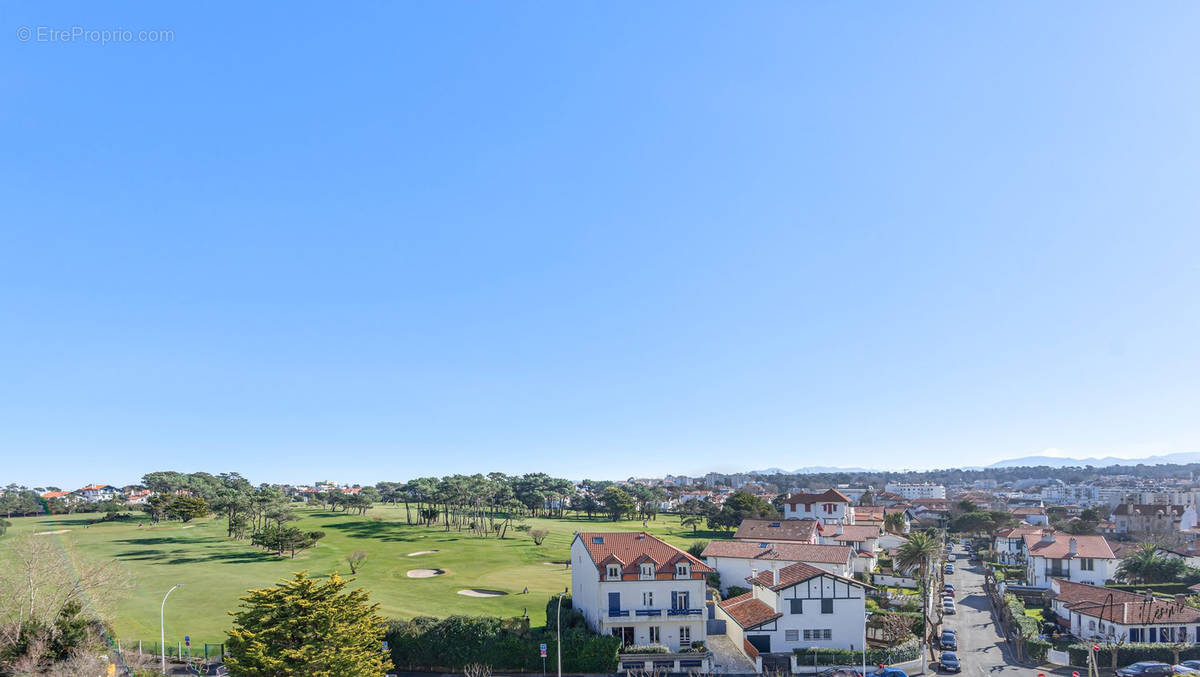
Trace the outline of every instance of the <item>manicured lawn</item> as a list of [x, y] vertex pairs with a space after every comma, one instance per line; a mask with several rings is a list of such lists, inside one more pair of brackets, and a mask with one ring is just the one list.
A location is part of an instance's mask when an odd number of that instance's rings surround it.
[[[112, 622], [118, 637], [127, 644], [138, 639], [158, 640], [161, 596], [175, 583], [186, 584], [171, 595], [166, 607], [167, 641], [179, 641], [187, 633], [195, 646], [202, 642], [221, 642], [230, 623], [228, 614], [248, 588], [266, 587], [295, 571], [306, 570], [313, 575], [350, 572], [343, 557], [354, 550], [365, 550], [370, 556], [355, 578], [388, 617], [459, 614], [517, 616], [527, 612], [535, 626], [545, 622], [545, 604], [551, 596], [570, 587], [569, 568], [552, 562], [568, 560], [570, 542], [575, 531], [642, 530], [642, 521], [613, 522], [601, 519], [527, 520], [531, 527], [550, 531], [542, 546], [535, 546], [528, 534], [510, 530], [508, 539], [480, 538], [470, 533], [407, 525], [403, 505], [377, 507], [362, 516], [305, 509], [296, 525], [305, 530], [323, 530], [327, 535], [316, 548], [297, 555], [296, 560], [274, 557], [244, 542], [226, 539], [224, 521], [212, 519], [138, 527], [137, 520], [86, 525], [98, 514], [16, 518], [8, 536], [0, 539], [0, 558], [4, 542], [14, 535], [68, 529], [67, 533], [37, 536], [57, 540], [77, 556], [118, 559], [133, 585], [117, 604]], [[646, 530], [680, 547], [725, 535], [680, 528], [676, 517], [663, 516], [649, 522]], [[505, 591], [509, 595], [490, 598], [466, 597], [456, 591], [471, 588]], [[442, 569], [446, 574], [432, 578], [408, 578], [406, 571], [423, 568]], [[431, 554], [407, 556], [421, 550], [438, 550]]]

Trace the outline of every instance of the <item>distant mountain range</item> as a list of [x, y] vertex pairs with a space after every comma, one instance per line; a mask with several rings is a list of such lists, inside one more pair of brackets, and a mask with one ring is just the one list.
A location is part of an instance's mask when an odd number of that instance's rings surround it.
[[[1055, 468], [1091, 466], [1096, 467], [1123, 466], [1200, 463], [1200, 452], [1181, 452], [1134, 459], [1112, 457], [1090, 458], [1078, 458], [1043, 456], [1029, 456], [999, 461], [985, 467], [977, 466], [962, 467], [963, 470], [985, 470], [991, 468], [1005, 468], [1046, 466]], [[790, 475], [871, 472], [892, 472], [884, 470], [854, 467], [808, 466], [792, 470], [787, 470], [775, 467], [759, 470], [749, 471], [749, 475], [766, 475], [781, 474]]]
[[1200, 462], [1200, 452], [1181, 452], [1134, 459], [1126, 459], [1113, 457], [1091, 458], [1070, 458], [1043, 456], [1031, 456], [999, 461], [988, 466], [990, 468], [1007, 468], [1025, 466], [1048, 466], [1058, 468], [1072, 466], [1092, 466], [1096, 467], [1121, 466], [1172, 464], [1187, 464]]

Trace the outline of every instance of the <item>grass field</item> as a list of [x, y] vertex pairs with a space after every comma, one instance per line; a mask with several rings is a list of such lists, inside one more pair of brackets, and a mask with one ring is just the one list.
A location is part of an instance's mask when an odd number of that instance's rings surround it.
[[[535, 546], [528, 534], [511, 531], [505, 540], [406, 524], [404, 507], [375, 507], [362, 516], [303, 509], [297, 526], [305, 530], [323, 530], [327, 535], [316, 548], [301, 553], [293, 560], [264, 553], [244, 541], [227, 540], [223, 520], [207, 519], [139, 527], [136, 520], [87, 525], [96, 515], [13, 518], [9, 535], [0, 539], [0, 548], [16, 534], [69, 530], [65, 533], [41, 535], [37, 538], [57, 539], [81, 556], [118, 559], [134, 585], [118, 602], [112, 623], [118, 637], [125, 642], [158, 639], [159, 607], [164, 593], [177, 582], [186, 585], [172, 593], [166, 607], [167, 638], [170, 643], [190, 635], [194, 644], [223, 641], [230, 622], [228, 614], [248, 588], [267, 587], [294, 571], [305, 570], [314, 575], [349, 574], [344, 555], [360, 548], [370, 555], [355, 577], [355, 584], [367, 589], [386, 617], [461, 614], [515, 616], [528, 612], [535, 626], [544, 623], [546, 600], [570, 585], [569, 569], [560, 564], [547, 564], [569, 558], [569, 545], [575, 531], [642, 530], [642, 521], [613, 522], [599, 519], [527, 520], [531, 527], [550, 530], [542, 546]], [[649, 522], [647, 531], [681, 547], [719, 535], [679, 527], [676, 517], [662, 516]], [[509, 592], [503, 597], [477, 598], [456, 594], [471, 587]], [[446, 574], [432, 578], [408, 578], [407, 571], [421, 568], [443, 569]], [[407, 556], [421, 550], [438, 550], [431, 554]]]

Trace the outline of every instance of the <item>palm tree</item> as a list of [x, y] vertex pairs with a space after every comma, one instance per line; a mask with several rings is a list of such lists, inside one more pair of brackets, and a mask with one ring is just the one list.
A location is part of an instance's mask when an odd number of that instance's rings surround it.
[[903, 533], [905, 523], [903, 513], [898, 512], [885, 515], [883, 523], [884, 528], [887, 532], [897, 534]]
[[1169, 582], [1177, 579], [1179, 574], [1184, 567], [1182, 561], [1165, 555], [1159, 550], [1159, 546], [1154, 543], [1142, 543], [1128, 556], [1122, 560], [1116, 572], [1116, 578], [1131, 584], [1149, 584], [1163, 582]]
[[[913, 572], [919, 583], [922, 594], [923, 633], [927, 635], [929, 631], [928, 614], [928, 579], [929, 567], [934, 557], [940, 551], [940, 544], [935, 535], [930, 532], [915, 532], [910, 534], [907, 541], [898, 548], [894, 563], [895, 570], [903, 572]], [[932, 642], [929, 646], [932, 655], [933, 651]]]

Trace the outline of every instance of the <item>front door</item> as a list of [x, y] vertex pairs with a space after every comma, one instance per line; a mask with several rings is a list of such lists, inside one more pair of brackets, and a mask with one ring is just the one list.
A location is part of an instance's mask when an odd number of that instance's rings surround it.
[[680, 636], [680, 650], [684, 650], [690, 648], [691, 644], [691, 628], [686, 626], [679, 628]]
[[771, 653], [771, 648], [770, 635], [747, 635], [745, 639], [758, 650], [761, 654]]

